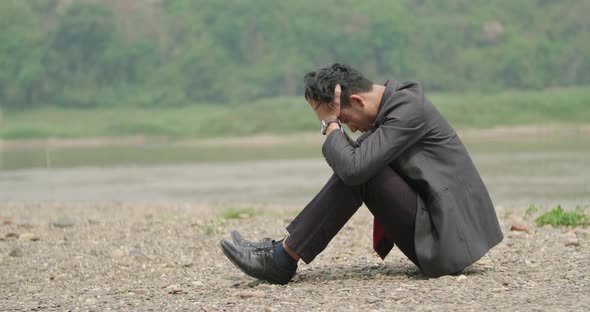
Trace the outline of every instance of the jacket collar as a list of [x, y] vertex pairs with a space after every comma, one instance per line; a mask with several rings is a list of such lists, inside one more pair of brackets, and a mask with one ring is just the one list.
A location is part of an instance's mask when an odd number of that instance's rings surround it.
[[387, 80], [384, 85], [385, 85], [385, 89], [380, 102], [376, 119], [374, 124], [374, 128], [382, 124], [384, 120], [388, 113], [387, 104], [392, 96], [393, 96], [394, 92], [398, 90], [400, 83], [396, 80]]

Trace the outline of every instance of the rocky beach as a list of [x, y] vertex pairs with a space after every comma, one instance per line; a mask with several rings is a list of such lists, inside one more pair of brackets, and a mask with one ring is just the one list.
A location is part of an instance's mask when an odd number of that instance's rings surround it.
[[299, 207], [280, 205], [248, 205], [228, 207], [224, 205], [180, 203], [168, 204], [120, 203], [52, 203], [3, 203], [0, 213], [0, 310], [9, 311], [199, 310], [204, 311], [300, 311], [311, 310], [344, 311], [439, 310], [468, 311], [497, 310], [528, 311], [585, 311], [590, 304], [590, 229], [581, 227], [537, 227], [534, 222], [535, 215], [529, 215], [522, 209], [498, 207], [497, 211], [505, 239], [479, 261], [460, 274], [433, 279], [425, 276], [396, 249], [383, 262], [371, 249], [372, 217], [364, 206], [311, 265], [300, 263], [298, 273], [287, 286], [269, 285], [246, 276], [225, 258], [219, 247], [219, 239], [228, 238], [232, 229], [240, 230], [248, 239], [285, 236], [285, 225], [296, 215]]

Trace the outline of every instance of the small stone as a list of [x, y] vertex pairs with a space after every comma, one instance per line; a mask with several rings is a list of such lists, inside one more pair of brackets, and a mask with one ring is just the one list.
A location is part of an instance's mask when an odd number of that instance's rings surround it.
[[265, 293], [260, 291], [243, 291], [239, 293], [239, 297], [243, 299], [250, 298], [261, 298], [265, 297]]
[[576, 229], [575, 232], [576, 237], [582, 238], [585, 239], [590, 239], [590, 230]]
[[133, 257], [140, 257], [144, 256], [144, 254], [140, 248], [134, 248], [130, 250], [128, 254]]
[[244, 283], [244, 281], [239, 281], [234, 283], [230, 286], [233, 287], [242, 287], [242, 286]]
[[527, 259], [523, 262], [525, 262], [525, 264], [529, 266], [533, 264], [532, 263], [530, 260]]
[[12, 224], [18, 225], [20, 227], [29, 228], [33, 228], [34, 226], [31, 222], [26, 220], [22, 220], [22, 221], [15, 222]]
[[179, 294], [186, 293], [185, 291], [176, 285], [170, 285], [166, 287], [166, 289], [168, 294]]
[[458, 281], [462, 281], [467, 279], [467, 277], [463, 274], [461, 275], [460, 275], [455, 279]]
[[565, 277], [570, 280], [573, 279], [574, 279], [578, 276], [580, 272], [576, 270], [572, 270], [567, 272]]
[[13, 249], [10, 253], [9, 256], [14, 257], [23, 257], [24, 255], [24, 253], [18, 248]]
[[193, 280], [192, 285], [199, 287], [204, 285], [205, 284], [201, 281], [194, 281]]
[[528, 227], [526, 225], [518, 223], [513, 223], [511, 226], [510, 230], [513, 231], [528, 231]]
[[367, 296], [365, 299], [367, 303], [372, 304], [380, 301], [380, 298], [373, 296]]
[[19, 240], [23, 240], [36, 241], [40, 240], [40, 237], [37, 235], [33, 233], [24, 233], [20, 235]]
[[111, 253], [111, 257], [116, 260], [123, 258], [125, 255], [125, 253], [120, 249], [114, 249]]
[[475, 263], [476, 266], [482, 268], [489, 268], [493, 267], [493, 263], [491, 259], [488, 257], [483, 257]]
[[262, 283], [264, 282], [262, 281], [257, 279], [255, 280], [254, 280], [248, 283], [248, 286], [251, 287], [255, 287], [261, 284]]
[[8, 239], [17, 239], [19, 237], [19, 233], [9, 232], [5, 234], [5, 238]]
[[4, 219], [6, 220], [3, 220], [3, 224], [5, 225], [9, 225], [12, 224], [12, 220], [8, 219]]
[[568, 240], [565, 244], [565, 246], [571, 247], [575, 247], [580, 246], [580, 244], [578, 240], [576, 239], [570, 239], [572, 240]]
[[61, 228], [65, 228], [74, 226], [74, 221], [68, 218], [61, 218], [54, 222], [53, 221], [53, 225], [56, 227]]
[[94, 298], [90, 298], [86, 299], [85, 303], [91, 305], [97, 304], [96, 303], [96, 299]]
[[68, 275], [64, 273], [61, 273], [59, 274], [55, 276], [54, 276], [52, 280], [59, 281], [63, 281], [68, 279]]
[[353, 281], [349, 279], [343, 281], [343, 285], [349, 287], [353, 285]]

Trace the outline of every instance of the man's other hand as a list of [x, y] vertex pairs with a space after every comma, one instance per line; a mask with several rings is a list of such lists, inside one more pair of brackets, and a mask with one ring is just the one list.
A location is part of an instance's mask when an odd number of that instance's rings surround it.
[[340, 112], [340, 107], [341, 85], [337, 84], [334, 90], [334, 99], [332, 103], [326, 103], [328, 104], [323, 103], [321, 104], [311, 99], [308, 101], [311, 106], [314, 110], [319, 120], [325, 120], [329, 118], [339, 118]]

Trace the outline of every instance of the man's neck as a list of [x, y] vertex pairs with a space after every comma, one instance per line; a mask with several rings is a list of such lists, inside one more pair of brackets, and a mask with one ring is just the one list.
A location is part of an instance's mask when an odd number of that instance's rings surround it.
[[380, 104], [382, 100], [385, 89], [384, 85], [373, 84], [373, 88], [367, 97], [370, 103], [372, 103], [373, 108], [372, 109], [376, 117]]

